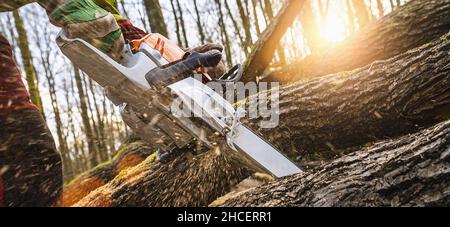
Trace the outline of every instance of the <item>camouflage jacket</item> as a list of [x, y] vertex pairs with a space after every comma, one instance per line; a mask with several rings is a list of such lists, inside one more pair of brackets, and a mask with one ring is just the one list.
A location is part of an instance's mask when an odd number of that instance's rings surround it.
[[[0, 2], [0, 12], [5, 12], [14, 10], [20, 8], [20, 7], [30, 3], [37, 2], [42, 6], [48, 10], [57, 6], [58, 5], [70, 1], [68, 0], [2, 0], [2, 2]], [[117, 10], [114, 6], [116, 5], [116, 0], [94, 0], [94, 1], [97, 5], [114, 14], [118, 14]]]

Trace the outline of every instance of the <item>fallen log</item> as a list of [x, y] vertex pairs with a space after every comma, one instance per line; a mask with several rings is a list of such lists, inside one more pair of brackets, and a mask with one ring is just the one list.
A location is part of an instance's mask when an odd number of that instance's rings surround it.
[[169, 164], [163, 164], [159, 162], [152, 156], [137, 166], [121, 173], [114, 180], [92, 192], [73, 206], [79, 207], [175, 207], [193, 207], [206, 206], [217, 198], [225, 194], [230, 191], [232, 187], [250, 176], [252, 172], [246, 169], [224, 155], [216, 152], [210, 152], [197, 156], [193, 157], [188, 153], [181, 155]]
[[70, 182], [64, 187], [61, 205], [65, 207], [68, 207], [73, 205], [96, 189], [103, 186], [112, 180], [123, 171], [131, 167], [138, 165], [154, 153], [157, 149], [141, 142], [130, 142], [120, 148], [115, 157], [109, 162], [101, 164], [92, 170], [77, 177]]
[[[320, 78], [304, 84], [297, 83], [281, 89], [281, 125], [275, 129], [258, 131], [285, 152], [301, 156], [304, 162], [315, 160], [332, 159], [343, 154], [343, 149], [390, 137], [395, 137], [414, 132], [449, 118], [450, 112], [450, 56], [449, 52], [450, 48], [450, 33], [435, 42], [383, 62], [378, 62], [370, 66], [347, 73], [342, 73]], [[74, 206], [207, 206], [217, 198], [227, 193], [237, 183], [253, 174], [227, 155], [227, 149], [221, 152], [211, 152], [193, 157], [187, 154], [182, 155], [169, 164], [162, 164], [150, 159], [120, 174], [107, 184], [95, 190]], [[258, 119], [247, 122], [256, 129]]]
[[280, 70], [273, 72], [270, 77], [281, 82], [289, 82], [309, 79], [338, 72], [350, 70], [370, 64], [375, 61], [380, 60], [384, 60], [425, 44], [441, 36], [449, 31], [450, 25], [450, 0], [412, 0], [381, 19], [366, 27], [335, 47], [329, 48], [325, 52], [308, 56], [304, 59], [298, 60]]
[[336, 160], [312, 171], [278, 180], [260, 187], [252, 189], [229, 198], [222, 198], [220, 202], [214, 204], [229, 207], [253, 207], [257, 206], [270, 207], [283, 207], [306, 206], [318, 207], [341, 206], [391, 206], [395, 207], [402, 206], [440, 206], [447, 207], [450, 203], [450, 120], [416, 134], [406, 136], [399, 139], [377, 143], [373, 146]]
[[[282, 87], [280, 97], [280, 125], [275, 129], [261, 129], [257, 130], [266, 138], [273, 142], [279, 149], [292, 157], [300, 157], [304, 162], [336, 158], [343, 154], [342, 150], [379, 140], [396, 137], [417, 131], [443, 121], [450, 118], [450, 32], [434, 42], [385, 61], [380, 61], [359, 69], [349, 72], [343, 72], [332, 75], [321, 77], [306, 83], [297, 83]], [[257, 129], [260, 118], [247, 122], [252, 128]]]

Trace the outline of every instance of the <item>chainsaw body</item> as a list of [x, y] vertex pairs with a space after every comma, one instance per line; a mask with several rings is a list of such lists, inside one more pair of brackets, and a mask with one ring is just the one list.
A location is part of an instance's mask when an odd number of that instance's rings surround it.
[[[116, 105], [121, 107], [122, 116], [127, 125], [150, 144], [156, 144], [162, 149], [167, 151], [174, 147], [183, 148], [195, 141], [210, 148], [214, 148], [224, 144], [232, 148], [231, 153], [245, 164], [258, 171], [262, 171], [277, 177], [281, 177], [302, 172], [299, 168], [277, 150], [269, 143], [238, 121], [244, 112], [240, 109], [236, 110], [230, 103], [204, 83], [212, 79], [200, 69], [217, 61], [218, 53], [191, 54], [191, 56], [159, 34], [151, 34], [142, 39], [132, 42], [133, 52], [127, 44], [123, 56], [123, 63], [120, 64], [82, 39], [69, 39], [61, 32], [57, 38], [57, 42], [61, 50], [74, 64], [105, 89], [111, 101]], [[225, 77], [228, 82], [238, 77], [242, 72], [239, 66], [233, 68]], [[179, 113], [173, 107], [180, 107], [184, 113]]]

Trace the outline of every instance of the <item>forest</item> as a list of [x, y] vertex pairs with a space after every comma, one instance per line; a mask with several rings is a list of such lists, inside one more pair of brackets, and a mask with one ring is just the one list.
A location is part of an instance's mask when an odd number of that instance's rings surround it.
[[228, 154], [230, 149], [214, 150], [197, 155], [184, 153], [167, 163], [158, 162], [158, 144], [148, 143], [124, 123], [117, 107], [108, 98], [103, 88], [70, 62], [58, 48], [55, 39], [60, 29], [49, 22], [45, 11], [38, 4], [31, 4], [14, 11], [0, 13], [0, 31], [12, 45], [15, 60], [20, 69], [32, 102], [37, 105], [50, 129], [62, 159], [65, 183], [61, 206], [90, 207], [279, 207], [314, 206], [450, 206], [450, 0], [134, 0], [118, 0], [115, 5], [121, 14], [143, 30], [164, 35], [183, 48], [193, 48], [206, 43], [223, 44], [224, 63], [228, 69], [238, 63], [244, 65], [243, 82], [276, 82], [280, 83], [280, 124], [274, 129], [259, 128], [259, 119], [244, 118], [243, 122], [301, 167], [306, 172], [278, 179], [250, 169]]

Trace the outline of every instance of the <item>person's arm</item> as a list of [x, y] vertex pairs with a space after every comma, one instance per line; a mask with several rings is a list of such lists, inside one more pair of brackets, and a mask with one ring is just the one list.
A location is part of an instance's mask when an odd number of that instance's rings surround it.
[[[46, 11], [51, 11], [59, 5], [60, 5], [71, 0], [2, 0], [2, 2], [0, 2], [0, 12], [6, 12], [15, 10], [23, 6], [32, 3], [37, 2], [44, 8], [48, 10]], [[109, 0], [99, 0], [102, 1], [111, 1]]]
[[[115, 59], [118, 60], [125, 44], [120, 27], [117, 22], [117, 20], [122, 18], [112, 4], [116, 1], [110, 0], [38, 0], [38, 3], [46, 9], [50, 21], [55, 25], [62, 28], [66, 35], [70, 38], [81, 38], [92, 44]], [[99, 4], [103, 6], [103, 9]]]
[[2, 0], [0, 3], [0, 12], [11, 11], [30, 3], [36, 2], [45, 9], [51, 22], [55, 25], [62, 28], [69, 38], [81, 38], [89, 42], [115, 59], [119, 59], [122, 50], [124, 46], [124, 39], [122, 35], [121, 29], [116, 20], [122, 19], [118, 11], [114, 6], [115, 0]]

